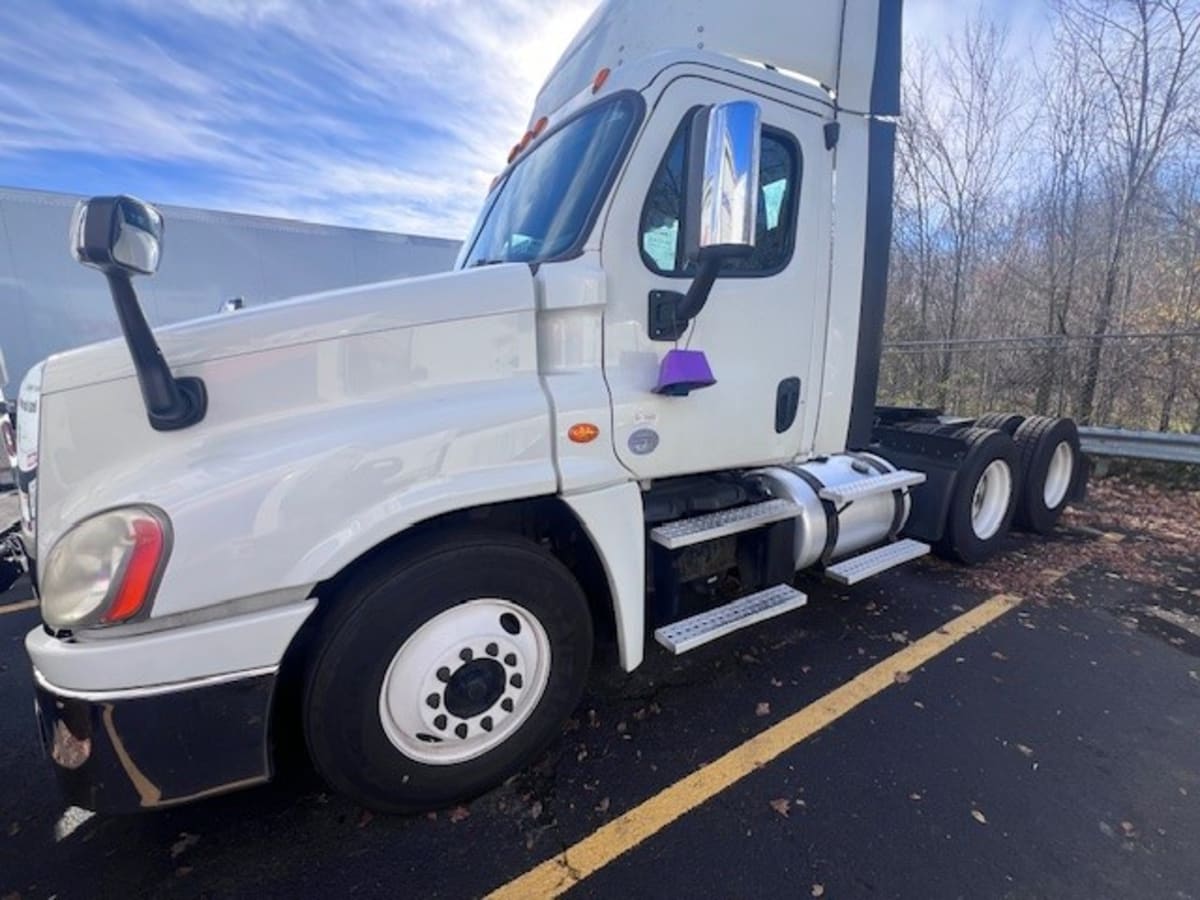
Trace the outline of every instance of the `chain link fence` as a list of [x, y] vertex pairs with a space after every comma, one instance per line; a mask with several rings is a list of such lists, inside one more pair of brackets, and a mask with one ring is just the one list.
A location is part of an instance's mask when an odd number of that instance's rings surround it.
[[958, 415], [976, 415], [991, 411], [1075, 417], [1082, 424], [1106, 425], [1125, 429], [1200, 433], [1200, 331], [1165, 333], [1110, 334], [1101, 338], [1061, 336], [891, 342], [885, 345], [881, 366], [878, 402], [887, 405], [936, 407]]

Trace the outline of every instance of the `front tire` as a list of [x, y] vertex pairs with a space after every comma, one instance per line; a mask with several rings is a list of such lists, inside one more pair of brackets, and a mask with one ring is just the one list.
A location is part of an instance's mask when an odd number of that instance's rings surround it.
[[593, 640], [591, 617], [586, 597], [568, 569], [538, 545], [517, 536], [475, 533], [419, 542], [397, 560], [364, 572], [330, 600], [336, 604], [319, 637], [305, 680], [302, 715], [306, 741], [315, 767], [331, 786], [369, 809], [403, 813], [446, 806], [480, 794], [536, 758], [577, 705], [590, 667]]

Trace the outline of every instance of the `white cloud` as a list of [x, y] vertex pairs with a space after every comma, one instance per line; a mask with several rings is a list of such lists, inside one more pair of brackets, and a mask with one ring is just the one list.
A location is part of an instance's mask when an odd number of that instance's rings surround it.
[[[538, 86], [596, 0], [542, 0], [536, 3], [411, 0], [386, 3], [364, 0], [195, 0], [167, 5], [156, 0], [123, 0], [123, 8], [47, 4], [33, 17], [5, 4], [0, 10], [0, 165], [41, 175], [39, 182], [84, 193], [122, 188], [157, 200], [455, 237], [466, 232], [487, 186], [523, 129]], [[92, 163], [76, 172], [41, 173], [37, 167], [56, 165], [81, 153]], [[115, 173], [151, 185], [87, 183]]]
[[[88, 193], [127, 190], [154, 200], [452, 237], [465, 234], [488, 185], [523, 130], [539, 84], [598, 0], [140, 0], [87, 4], [70, 0], [41, 0], [34, 15], [25, 3], [0, 3], [0, 182]], [[924, 35], [935, 44], [960, 25], [973, 4], [931, 0], [908, 0], [905, 13], [908, 37]], [[1041, 0], [993, 1], [985, 6], [1010, 20], [1018, 47], [1026, 36], [1045, 35]]]

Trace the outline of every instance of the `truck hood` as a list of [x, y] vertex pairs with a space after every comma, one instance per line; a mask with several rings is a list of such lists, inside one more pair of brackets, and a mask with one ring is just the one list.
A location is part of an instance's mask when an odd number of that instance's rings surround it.
[[[202, 363], [334, 338], [404, 328], [415, 325], [496, 315], [534, 309], [533, 275], [526, 264], [506, 264], [339, 289], [198, 319], [154, 330], [163, 354], [177, 374]], [[41, 389], [44, 395], [135, 375], [133, 365], [124, 340], [120, 338], [53, 355], [45, 366]], [[97, 292], [104, 290], [98, 278]]]

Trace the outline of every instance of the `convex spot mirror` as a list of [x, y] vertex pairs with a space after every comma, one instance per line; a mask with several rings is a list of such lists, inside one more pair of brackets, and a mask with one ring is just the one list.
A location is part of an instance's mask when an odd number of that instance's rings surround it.
[[94, 197], [80, 202], [74, 210], [70, 230], [71, 249], [76, 261], [106, 272], [119, 271], [131, 275], [151, 275], [157, 270], [161, 255], [161, 244], [164, 224], [162, 214], [152, 206], [129, 196]]
[[685, 222], [684, 249], [687, 257], [697, 262], [748, 255], [755, 246], [761, 154], [761, 112], [757, 103], [746, 99], [705, 107], [695, 112], [688, 151], [688, 198]]

